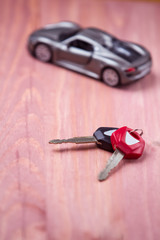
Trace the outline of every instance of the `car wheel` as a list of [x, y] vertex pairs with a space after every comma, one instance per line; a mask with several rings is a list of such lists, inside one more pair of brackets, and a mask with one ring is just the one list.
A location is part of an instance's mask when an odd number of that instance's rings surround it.
[[45, 44], [42, 43], [38, 44], [35, 48], [34, 53], [36, 58], [43, 62], [49, 62], [51, 60], [52, 54], [50, 48]]
[[120, 82], [120, 78], [118, 72], [112, 68], [108, 68], [104, 69], [104, 70], [102, 74], [102, 78], [104, 82], [105, 83], [110, 86], [113, 87], [117, 86], [117, 84], [118, 86]]

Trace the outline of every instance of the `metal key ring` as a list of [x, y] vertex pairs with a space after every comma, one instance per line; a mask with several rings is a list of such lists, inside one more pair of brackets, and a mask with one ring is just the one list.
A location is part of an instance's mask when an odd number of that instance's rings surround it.
[[[143, 130], [141, 129], [135, 129], [130, 132], [132, 132], [136, 131], [136, 133], [137, 131], [140, 136], [144, 135], [143, 134]], [[139, 130], [140, 132], [141, 133], [138, 132]]]

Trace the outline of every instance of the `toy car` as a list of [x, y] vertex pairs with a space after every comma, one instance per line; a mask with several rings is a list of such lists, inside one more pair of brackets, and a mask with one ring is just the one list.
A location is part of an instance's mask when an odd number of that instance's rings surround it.
[[29, 37], [28, 43], [28, 47], [31, 54], [41, 61], [46, 62], [52, 62], [56, 64], [75, 71], [100, 80], [112, 87], [134, 81], [143, 77], [150, 72], [152, 62], [150, 53], [143, 47], [134, 43], [120, 40], [110, 34], [96, 28], [88, 28], [82, 29], [78, 24], [71, 22], [62, 22], [55, 24], [51, 24], [33, 32]]

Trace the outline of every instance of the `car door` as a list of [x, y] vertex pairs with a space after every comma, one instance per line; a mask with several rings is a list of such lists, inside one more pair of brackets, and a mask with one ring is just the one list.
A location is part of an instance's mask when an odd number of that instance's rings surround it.
[[61, 52], [59, 58], [62, 62], [64, 60], [70, 62], [68, 63], [77, 64], [85, 65], [89, 63], [92, 57], [93, 49], [93, 45], [87, 42], [82, 40], [77, 39], [72, 41], [67, 44], [66, 43], [66, 48], [61, 50]]

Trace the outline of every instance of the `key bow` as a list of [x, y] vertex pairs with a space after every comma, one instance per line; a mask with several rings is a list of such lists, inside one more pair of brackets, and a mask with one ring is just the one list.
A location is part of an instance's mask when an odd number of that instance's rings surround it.
[[124, 153], [125, 155], [124, 157], [128, 159], [134, 159], [139, 158], [142, 154], [145, 146], [145, 142], [138, 132], [132, 129], [125, 126], [124, 126], [115, 131], [111, 136], [111, 142], [114, 150], [117, 149], [118, 149]]

